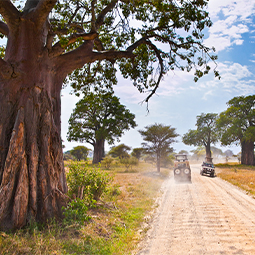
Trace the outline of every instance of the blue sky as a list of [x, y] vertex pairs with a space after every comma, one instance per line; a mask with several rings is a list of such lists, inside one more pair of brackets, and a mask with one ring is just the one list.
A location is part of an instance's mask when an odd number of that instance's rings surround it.
[[[123, 143], [133, 148], [141, 147], [142, 139], [138, 131], [148, 125], [156, 123], [160, 123], [174, 127], [180, 136], [177, 138], [178, 142], [173, 144], [173, 148], [178, 152], [183, 149], [190, 151], [195, 147], [184, 145], [181, 141], [181, 136], [190, 129], [195, 129], [196, 117], [202, 113], [219, 113], [227, 109], [226, 102], [235, 96], [255, 94], [255, 0], [244, 0], [240, 1], [228, 0], [209, 0], [208, 11], [213, 22], [213, 26], [205, 32], [205, 44], [209, 46], [215, 46], [218, 57], [218, 69], [221, 76], [221, 80], [215, 79], [212, 73], [202, 78], [196, 84], [193, 80], [193, 72], [188, 73], [179, 71], [169, 72], [160, 86], [156, 94], [150, 99], [149, 106], [149, 114], [147, 114], [146, 108], [146, 104], [139, 104], [145, 99], [145, 94], [141, 94], [133, 86], [131, 81], [119, 77], [119, 82], [115, 89], [115, 93], [120, 99], [121, 103], [125, 105], [130, 111], [136, 115], [137, 128], [125, 132], [120, 141], [114, 144]], [[68, 120], [78, 98], [69, 94], [69, 90], [65, 89], [62, 93], [62, 139], [64, 140], [65, 150], [69, 150], [81, 143], [71, 142], [67, 142], [66, 135], [68, 128]], [[230, 149], [237, 154], [240, 150], [240, 146], [220, 147], [223, 151]], [[92, 148], [89, 144], [84, 143], [85, 146]], [[106, 145], [106, 151], [110, 147]], [[215, 145], [219, 148], [219, 144]]]

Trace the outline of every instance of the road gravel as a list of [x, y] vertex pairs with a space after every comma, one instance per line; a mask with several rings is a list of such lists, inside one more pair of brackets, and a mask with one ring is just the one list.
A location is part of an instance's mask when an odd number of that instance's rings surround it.
[[145, 240], [141, 244], [137, 255], [183, 255], [192, 254], [196, 255], [205, 254], [211, 255], [222, 254], [232, 254], [255, 255], [255, 199], [247, 195], [241, 190], [217, 177], [213, 178], [199, 175], [200, 165], [191, 165], [192, 173], [192, 179], [190, 183], [176, 183], [172, 176], [163, 184], [162, 188], [163, 194], [147, 235]]

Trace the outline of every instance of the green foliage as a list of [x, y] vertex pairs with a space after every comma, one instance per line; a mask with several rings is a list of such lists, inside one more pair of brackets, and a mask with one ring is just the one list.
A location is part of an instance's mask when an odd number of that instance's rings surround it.
[[75, 160], [75, 157], [71, 155], [71, 152], [69, 151], [67, 151], [63, 153], [63, 159], [66, 160]]
[[154, 164], [156, 161], [156, 157], [150, 154], [145, 154], [143, 158], [145, 162], [152, 164]]
[[69, 224], [75, 222], [79, 223], [80, 224], [84, 224], [84, 222], [88, 221], [91, 217], [87, 215], [88, 208], [84, 200], [79, 198], [77, 198], [75, 199], [70, 201], [67, 205], [67, 207], [63, 208], [63, 212], [64, 216], [65, 216], [64, 221], [65, 224]]
[[189, 130], [188, 133], [184, 134], [182, 138], [184, 144], [198, 146], [205, 146], [209, 144], [210, 143], [216, 143], [218, 140], [218, 131], [216, 125], [216, 120], [218, 115], [213, 113], [206, 113], [208, 114], [201, 113], [203, 114], [197, 116], [197, 120], [196, 124], [197, 128], [196, 130]]
[[[203, 29], [212, 25], [210, 18], [205, 10], [208, 2], [204, 0], [198, 1], [116, 1], [112, 2], [106, 1], [97, 1], [97, 5], [90, 1], [80, 0], [72, 0], [70, 1], [58, 1], [52, 13], [51, 26], [53, 31], [57, 31], [53, 42], [58, 42], [66, 51], [70, 51], [80, 46], [83, 42], [82, 37], [78, 37], [76, 41], [72, 43], [68, 41], [73, 34], [84, 33], [88, 33], [94, 31], [98, 33], [98, 37], [95, 41], [94, 51], [110, 53], [116, 57], [107, 54], [102, 61], [101, 57], [97, 62], [87, 64], [82, 68], [73, 72], [70, 76], [67, 82], [71, 81], [71, 85], [76, 93], [82, 91], [88, 90], [91, 85], [98, 89], [104, 86], [108, 88], [117, 83], [117, 69], [113, 63], [119, 64], [119, 69], [125, 78], [130, 77], [139, 91], [144, 91], [152, 87], [157, 88], [162, 76], [170, 70], [185, 70], [189, 72], [193, 67], [195, 81], [209, 72], [210, 68], [208, 62], [218, 60], [214, 53], [215, 49], [204, 46], [203, 39]], [[125, 52], [128, 50], [134, 54], [127, 58], [122, 58], [123, 54], [116, 54], [116, 52]], [[216, 77], [219, 77], [219, 73], [215, 70], [213, 70]], [[154, 68], [158, 62], [158, 68]], [[95, 21], [94, 17], [99, 17]], [[62, 33], [58, 32], [61, 28]]]
[[138, 165], [139, 162], [137, 158], [133, 157], [128, 157], [130, 158], [121, 158], [120, 161], [121, 164], [125, 165], [126, 171], [132, 170], [132, 166]]
[[76, 141], [87, 142], [95, 146], [96, 140], [107, 140], [108, 144], [112, 144], [116, 138], [120, 138], [124, 131], [136, 126], [135, 120], [134, 122], [135, 115], [131, 113], [124, 105], [120, 104], [119, 98], [113, 95], [113, 92], [109, 92], [105, 93], [99, 92], [95, 93], [91, 92], [85, 95], [77, 104], [69, 120], [68, 141]]
[[139, 132], [142, 136], [144, 141], [147, 141], [143, 143], [142, 144], [144, 149], [147, 154], [150, 154], [155, 156], [157, 162], [157, 166], [159, 172], [160, 170], [160, 165], [159, 161], [163, 158], [168, 156], [173, 150], [170, 146], [174, 141], [175, 143], [175, 139], [178, 135], [175, 131], [175, 129], [170, 126], [166, 126], [162, 124], [159, 124], [155, 123], [155, 124], [148, 126], [145, 127], [145, 130], [139, 130]]
[[135, 120], [135, 115], [130, 112], [124, 105], [120, 104], [119, 98], [113, 95], [113, 92], [101, 92], [91, 92], [86, 94], [77, 104], [69, 120], [68, 141], [75, 141], [86, 142], [92, 145], [94, 148], [95, 155], [101, 155], [97, 162], [94, 158], [92, 163], [97, 163], [101, 161], [103, 154], [104, 143], [106, 140], [109, 144], [113, 144], [114, 140], [119, 139], [123, 135], [124, 131], [136, 126]]
[[168, 152], [172, 152], [172, 151], [169, 146], [174, 142], [175, 142], [174, 138], [178, 136], [175, 131], [175, 128], [171, 128], [171, 126], [166, 126], [162, 124], [159, 124], [155, 123], [155, 124], [148, 126], [145, 127], [145, 130], [139, 130], [139, 132], [143, 138], [143, 140], [147, 142], [148, 143], [143, 143], [143, 147], [146, 151], [148, 153], [156, 153], [157, 151]]
[[217, 122], [218, 127], [221, 133], [221, 143], [224, 145], [229, 145], [233, 143], [240, 143], [244, 142], [255, 141], [255, 95], [244, 97], [246, 96], [235, 97], [227, 102], [228, 106], [227, 110], [221, 113]]
[[104, 167], [106, 169], [110, 169], [114, 161], [114, 159], [112, 157], [108, 156], [106, 156], [106, 158], [105, 156], [101, 162], [102, 167]]
[[88, 152], [89, 154], [90, 149], [84, 146], [78, 146], [74, 147], [71, 151], [70, 149], [70, 154], [73, 156], [79, 161], [83, 159], [83, 160], [87, 160]]
[[[88, 56], [88, 60], [78, 66], [82, 68], [74, 70], [66, 81], [66, 85], [70, 82], [75, 94], [88, 91], [92, 85], [96, 89], [104, 87], [110, 88], [117, 83], [117, 70], [119, 70], [125, 78], [131, 78], [140, 92], [151, 91], [147, 99], [155, 92], [164, 75], [170, 70], [180, 70], [190, 72], [193, 68], [195, 81], [209, 72], [211, 68], [208, 62], [217, 60], [214, 47], [210, 48], [204, 45], [203, 39], [204, 35], [203, 30], [213, 25], [206, 10], [208, 4], [208, 0], [190, 1], [107, 1], [103, 0], [97, 1], [77, 0], [64, 0], [56, 2], [52, 10], [44, 9], [50, 12], [49, 20], [50, 38], [46, 43], [53, 45], [47, 45], [49, 51], [57, 50], [56, 54], [68, 53], [76, 49], [80, 49], [84, 42], [89, 41], [86, 36], [97, 32], [97, 37], [94, 41], [93, 56]], [[35, 9], [37, 1], [17, 1], [13, 0], [14, 4], [22, 15]], [[218, 71], [214, 69], [214, 76], [219, 77]], [[7, 33], [1, 36], [7, 37]]]
[[128, 146], [123, 144], [120, 144], [120, 145], [112, 147], [110, 151], [109, 150], [108, 154], [115, 158], [120, 158], [120, 159], [124, 158], [128, 158], [131, 156], [127, 153], [132, 149]]
[[107, 186], [111, 179], [108, 174], [103, 172], [96, 168], [89, 167], [86, 163], [84, 167], [80, 165], [82, 164], [74, 163], [69, 165], [69, 170], [67, 174], [67, 181], [69, 189], [68, 193], [70, 197], [74, 198], [73, 197], [81, 199], [87, 206], [93, 206], [97, 200], [101, 199], [100, 198], [106, 190]]
[[137, 158], [139, 161], [140, 159], [141, 158], [144, 151], [144, 149], [142, 148], [134, 148], [131, 154], [131, 156]]
[[218, 115], [214, 113], [206, 113], [208, 114], [201, 113], [203, 114], [197, 116], [197, 120], [196, 124], [197, 128], [196, 130], [190, 130], [185, 134], [183, 135], [182, 140], [184, 144], [198, 146], [205, 146], [206, 151], [206, 155], [207, 157], [211, 157], [211, 144], [215, 144], [219, 139], [219, 131], [216, 124], [217, 117]]

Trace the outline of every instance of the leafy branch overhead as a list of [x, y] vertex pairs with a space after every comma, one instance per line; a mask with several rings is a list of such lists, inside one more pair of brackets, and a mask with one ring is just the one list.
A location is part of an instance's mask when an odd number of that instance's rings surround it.
[[[189, 71], [194, 68], [194, 78], [195, 82], [210, 71], [209, 61], [214, 61], [218, 58], [213, 54], [214, 48], [210, 49], [203, 44], [203, 29], [212, 25], [208, 14], [205, 10], [208, 0], [178, 1], [152, 1], [124, 0], [120, 1], [114, 0], [99, 1], [55, 0], [27, 0], [25, 5], [17, 1], [1, 1], [0, 13], [3, 19], [0, 23], [0, 33], [6, 37], [18, 26], [20, 17], [25, 17], [31, 19], [38, 25], [36, 29], [41, 29], [45, 19], [49, 15], [48, 31], [44, 46], [50, 58], [56, 59], [64, 72], [70, 74], [69, 80], [75, 92], [86, 89], [91, 85], [100, 86], [105, 85], [109, 87], [117, 83], [116, 73], [118, 69], [125, 78], [131, 78], [140, 92], [149, 92], [146, 101], [154, 94], [165, 74], [170, 70], [184, 70]], [[219, 76], [218, 72], [214, 70], [215, 76]]]

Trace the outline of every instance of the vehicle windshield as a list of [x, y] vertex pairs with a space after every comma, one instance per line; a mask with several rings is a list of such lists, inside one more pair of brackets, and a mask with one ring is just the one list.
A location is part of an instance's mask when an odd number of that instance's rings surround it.
[[176, 155], [176, 160], [183, 160], [183, 161], [187, 159], [187, 156], [185, 155]]
[[215, 166], [211, 163], [203, 162], [203, 166], [212, 167], [213, 167]]

